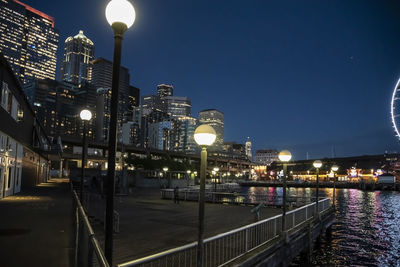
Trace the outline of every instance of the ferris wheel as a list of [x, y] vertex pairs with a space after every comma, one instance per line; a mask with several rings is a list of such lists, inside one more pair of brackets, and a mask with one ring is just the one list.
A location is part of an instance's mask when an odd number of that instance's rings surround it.
[[399, 139], [400, 141], [400, 131], [399, 133], [400, 127], [400, 78], [397, 82], [392, 95], [391, 106], [391, 116], [393, 125], [396, 135]]

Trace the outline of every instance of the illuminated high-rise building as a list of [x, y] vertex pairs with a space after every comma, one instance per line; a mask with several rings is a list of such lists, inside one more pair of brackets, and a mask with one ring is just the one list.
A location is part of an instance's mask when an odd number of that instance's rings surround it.
[[9, 62], [14, 72], [21, 80], [24, 84], [37, 79], [43, 79], [48, 78], [55, 81], [57, 53], [59, 35], [58, 30], [54, 28], [54, 19], [46, 14], [31, 7], [17, 0], [0, 0], [0, 50]]
[[60, 79], [69, 82], [76, 84], [80, 84], [83, 82], [88, 80], [88, 72], [90, 63], [94, 58], [94, 45], [92, 41], [84, 35], [81, 29], [77, 35], [68, 37], [65, 41], [64, 46], [64, 52], [62, 65], [60, 71]]
[[161, 98], [163, 98], [169, 96], [173, 96], [173, 87], [174, 86], [165, 84], [161, 84], [157, 86], [157, 95]]
[[208, 109], [199, 112], [199, 124], [205, 124], [209, 125], [214, 128], [215, 131], [217, 135], [216, 138], [215, 142], [213, 146], [214, 147], [219, 150], [222, 149], [222, 146], [224, 142], [224, 113], [215, 109]]

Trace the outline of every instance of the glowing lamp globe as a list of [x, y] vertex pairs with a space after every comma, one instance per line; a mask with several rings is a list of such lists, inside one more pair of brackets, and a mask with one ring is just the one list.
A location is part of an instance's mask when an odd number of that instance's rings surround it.
[[291, 160], [292, 156], [290, 151], [286, 150], [282, 150], [279, 154], [278, 156], [279, 160], [283, 162], [287, 162]]
[[334, 165], [331, 167], [331, 170], [335, 172], [338, 171], [339, 167], [340, 166]]
[[203, 124], [196, 128], [194, 135], [194, 138], [197, 144], [201, 146], [210, 146], [215, 142], [216, 138], [216, 133], [214, 129], [211, 126]]
[[322, 162], [319, 160], [317, 160], [313, 162], [313, 165], [316, 169], [317, 167], [317, 169], [322, 167]]
[[163, 171], [166, 172], [168, 171], [168, 167], [163, 167]]
[[191, 170], [187, 170], [187, 172], [186, 170], [187, 174], [191, 174]]
[[115, 23], [121, 23], [125, 24], [128, 28], [132, 26], [135, 20], [136, 14], [133, 6], [129, 1], [125, 0], [111, 0], [108, 4], [105, 11], [106, 18], [108, 22], [111, 26]]
[[218, 173], [219, 169], [218, 167], [214, 167], [213, 169], [216, 173], [217, 171]]
[[87, 121], [91, 120], [92, 116], [92, 114], [89, 110], [85, 109], [81, 111], [80, 114], [80, 118], [85, 121]]

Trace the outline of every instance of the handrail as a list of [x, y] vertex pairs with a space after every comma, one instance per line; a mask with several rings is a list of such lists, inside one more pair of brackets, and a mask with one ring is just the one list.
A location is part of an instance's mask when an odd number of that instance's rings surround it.
[[93, 230], [93, 229], [90, 224], [89, 220], [81, 203], [77, 195], [76, 191], [72, 188], [73, 197], [77, 204], [77, 209], [79, 212], [84, 222], [84, 224], [88, 232], [89, 239], [93, 246], [94, 250], [94, 251], [101, 267], [110, 267], [102, 250]]
[[[210, 237], [204, 240], [204, 245], [212, 244], [212, 242], [218, 240], [239, 234], [239, 235], [243, 232], [245, 232], [245, 249], [244, 253], [248, 252], [252, 250], [270, 240], [278, 236], [280, 232], [277, 228], [278, 220], [282, 218], [282, 214], [281, 214], [263, 220], [258, 222], [253, 223], [233, 230]], [[197, 246], [197, 242], [196, 241], [186, 245], [171, 249], [152, 255], [147, 256], [142, 258], [126, 262], [118, 265], [118, 267], [126, 267], [137, 266], [141, 264], [149, 263], [168, 256], [174, 257], [175, 254], [182, 253]], [[262, 243], [256, 244], [251, 248], [247, 247], [250, 241], [248, 240], [250, 231], [255, 230], [259, 226], [261, 227], [266, 225], [271, 222], [274, 222], [275, 226], [274, 232], [273, 236], [269, 239]], [[311, 207], [315, 207], [315, 202], [309, 204], [293, 210], [285, 214], [293, 217], [293, 224], [290, 228], [285, 230], [290, 230], [298, 226], [299, 224], [304, 222], [311, 218], [312, 214], [307, 214], [307, 210]], [[301, 211], [305, 209], [305, 216], [303, 220], [295, 224], [295, 212]], [[317, 201], [322, 204], [328, 202], [328, 206], [324, 210], [325, 205], [319, 206], [323, 209], [319, 213], [325, 211], [329, 206], [330, 198], [324, 198], [324, 199]], [[229, 262], [243, 254], [234, 255], [228, 260], [221, 264]]]

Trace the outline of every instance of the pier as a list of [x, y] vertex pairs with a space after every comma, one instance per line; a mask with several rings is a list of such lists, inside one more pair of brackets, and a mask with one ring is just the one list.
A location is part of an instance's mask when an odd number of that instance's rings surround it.
[[[280, 209], [275, 209], [277, 215], [264, 218], [257, 222], [252, 223], [207, 237], [204, 241], [205, 251], [204, 260], [205, 266], [219, 266], [223, 265], [232, 266], [254, 266], [258, 264], [281, 264], [284, 266], [288, 265], [293, 258], [302, 253], [308, 256], [315, 239], [319, 238], [324, 232], [329, 229], [334, 219], [333, 209], [330, 205], [330, 199], [326, 198], [319, 201], [319, 211], [317, 212], [314, 202], [304, 206], [288, 211], [285, 218], [285, 225], [282, 227], [282, 214], [280, 214]], [[123, 262], [118, 264], [119, 267], [136, 266], [196, 266], [196, 256], [197, 242], [196, 241], [173, 248], [170, 248], [165, 251], [149, 254], [144, 257]], [[221, 218], [228, 219], [227, 212], [231, 212], [235, 217], [235, 209], [229, 211], [224, 210]], [[242, 207], [237, 206], [214, 204], [207, 204], [216, 207]], [[171, 238], [171, 240], [184, 237], [182, 235], [175, 232], [175, 238]], [[157, 243], [158, 240], [149, 241], [147, 243]], [[197, 203], [191, 202], [184, 202], [190, 205]], [[195, 240], [195, 236], [191, 232], [192, 240]], [[130, 248], [123, 248], [126, 253]]]

